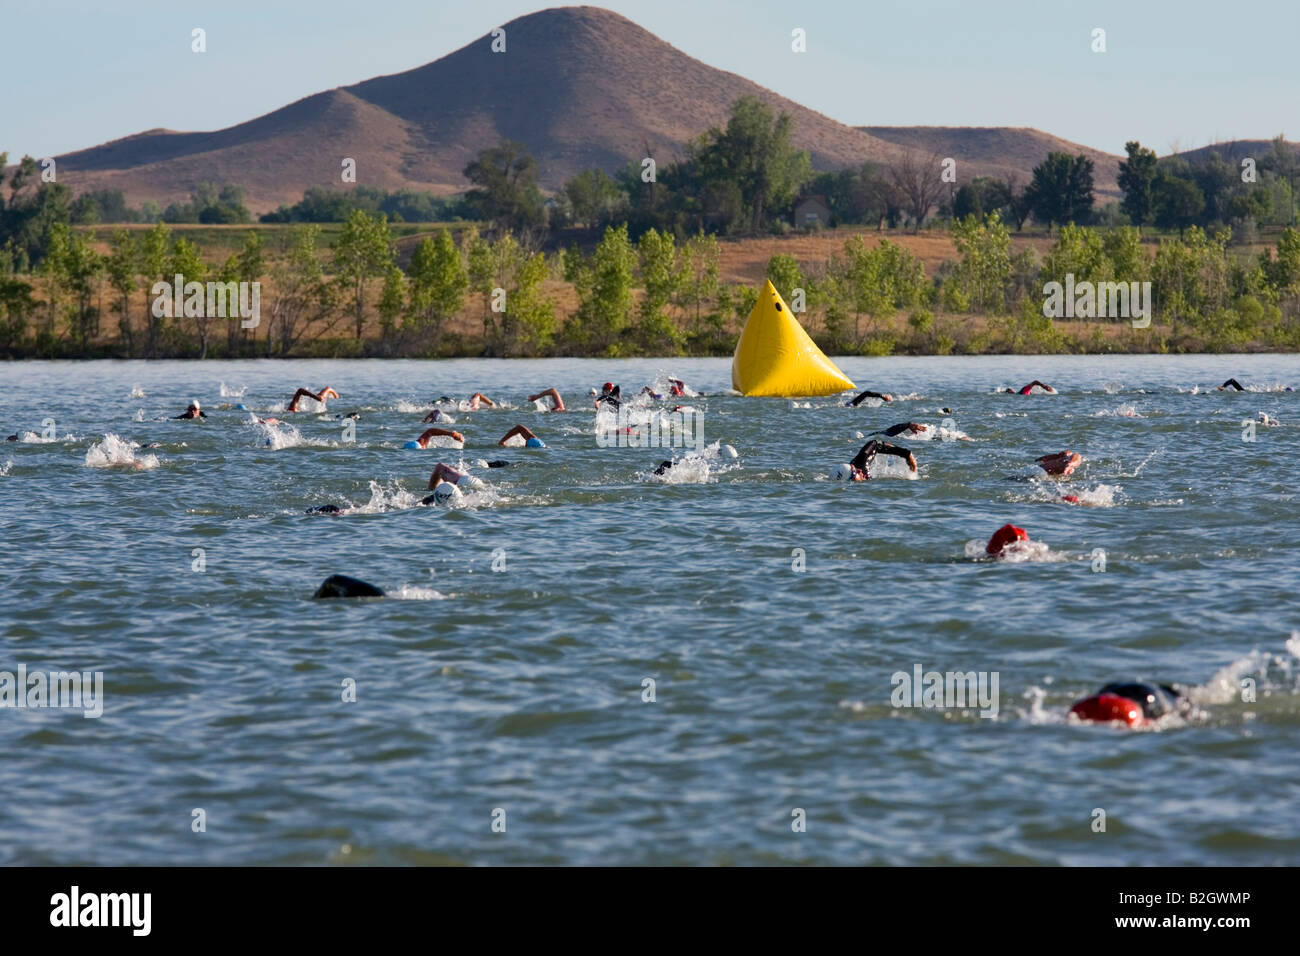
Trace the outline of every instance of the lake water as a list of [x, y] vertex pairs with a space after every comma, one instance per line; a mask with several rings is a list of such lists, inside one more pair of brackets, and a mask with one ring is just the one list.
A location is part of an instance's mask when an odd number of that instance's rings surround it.
[[[0, 671], [103, 671], [103, 716], [67, 709], [0, 709], [0, 863], [1210, 864], [1300, 863], [1300, 639], [1300, 540], [1296, 482], [1300, 408], [1300, 357], [845, 358], [841, 366], [862, 387], [895, 393], [892, 406], [843, 408], [843, 397], [800, 402], [731, 396], [728, 360], [145, 363], [25, 363], [0, 368], [0, 420], [23, 440], [0, 445]], [[629, 395], [668, 371], [696, 388], [706, 451], [657, 478], [653, 466], [686, 450], [601, 446], [588, 389], [612, 379]], [[1109, 680], [1138, 677], [1191, 684], [1199, 714], [1144, 733], [1066, 722], [1069, 704]], [[942, 425], [974, 441], [911, 441], [920, 475], [843, 485], [826, 479], [873, 431], [906, 420]], [[915, 669], [997, 675], [997, 709], [893, 707], [894, 674]], [[510, 407], [451, 413], [468, 447], [405, 451], [434, 399], [480, 390]], [[434, 463], [464, 461], [487, 485], [445, 505], [419, 506]], [[1037, 456], [1069, 447], [1086, 461], [1065, 484], [1090, 507], [1061, 503], [1058, 482], [1013, 480]], [[1048, 547], [1032, 561], [978, 560], [989, 534], [1010, 520]], [[294, 414], [292, 428], [251, 424], [249, 411], [275, 416], [295, 387], [339, 390], [327, 413]], [[385, 600], [312, 601], [314, 588], [338, 571], [384, 587]], [[495, 441], [517, 422], [536, 430], [546, 449], [496, 448]], [[523, 397], [554, 384], [574, 411], [539, 414]], [[995, 394], [1037, 378], [1058, 386], [1056, 397]], [[172, 421], [196, 397], [209, 419]], [[303, 513], [326, 502], [356, 509], [336, 517]], [[1235, 375], [1251, 392], [1206, 391]], [[1245, 437], [1260, 411], [1278, 420]], [[484, 470], [474, 461], [500, 458], [515, 467]], [[334, 414], [358, 411], [352, 435]]]

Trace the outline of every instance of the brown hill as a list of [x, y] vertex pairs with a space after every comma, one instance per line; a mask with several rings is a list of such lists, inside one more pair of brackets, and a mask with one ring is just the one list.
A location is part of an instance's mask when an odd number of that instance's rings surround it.
[[[1103, 196], [1119, 196], [1118, 163], [1123, 157], [1080, 145], [1032, 128], [996, 127], [890, 127], [865, 126], [857, 127], [875, 138], [927, 154], [933, 153], [957, 158], [958, 182], [966, 182], [971, 175], [989, 175], [999, 178], [1016, 175], [1023, 184], [1029, 181], [1032, 169], [1053, 152], [1082, 153], [1093, 161], [1095, 190]], [[964, 163], [969, 164], [974, 173], [964, 169]]]
[[[462, 169], [479, 150], [509, 138], [522, 141], [538, 160], [544, 187], [554, 189], [583, 168], [596, 167], [611, 172], [651, 154], [662, 164], [677, 157], [690, 139], [725, 120], [730, 102], [749, 93], [792, 115], [797, 145], [810, 151], [815, 169], [833, 169], [868, 161], [891, 163], [909, 148], [928, 153], [935, 146], [958, 159], [959, 181], [975, 175], [1027, 174], [1052, 149], [1084, 149], [1035, 130], [849, 127], [742, 78], [695, 60], [618, 14], [594, 7], [565, 7], [530, 14], [505, 24], [507, 52], [492, 53], [490, 34], [426, 66], [313, 95], [251, 121], [214, 132], [179, 132], [157, 129], [58, 157], [60, 179], [77, 190], [120, 187], [131, 201], [184, 199], [200, 181], [244, 185], [248, 204], [256, 213], [299, 198], [307, 187], [339, 185], [342, 158], [355, 158], [360, 183], [390, 189], [405, 187], [449, 193], [466, 187]], [[1097, 157], [1097, 183], [1102, 192], [1114, 189], [1113, 157], [1086, 149]]]

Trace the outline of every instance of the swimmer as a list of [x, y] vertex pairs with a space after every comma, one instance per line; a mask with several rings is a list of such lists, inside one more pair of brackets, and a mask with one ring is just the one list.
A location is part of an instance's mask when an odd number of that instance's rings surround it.
[[667, 471], [673, 467], [675, 463], [670, 460], [664, 460], [654, 469], [653, 473], [658, 476], [664, 475]]
[[420, 448], [427, 448], [429, 440], [434, 437], [449, 437], [463, 444], [466, 440], [460, 432], [434, 427], [426, 430], [415, 440]]
[[1218, 387], [1217, 390], [1222, 391], [1230, 388], [1239, 392], [1244, 390], [1243, 386], [1234, 378], [1231, 378]]
[[430, 477], [428, 488], [436, 493], [422, 500], [422, 504], [431, 504], [443, 497], [437, 493], [440, 486], [446, 484], [464, 489], [472, 489], [482, 486], [482, 481], [476, 477], [440, 462], [436, 466]]
[[326, 386], [317, 393], [313, 393], [305, 388], [299, 388], [292, 397], [286, 409], [287, 412], [295, 413], [299, 411], [298, 404], [301, 398], [308, 397], [320, 403], [324, 406], [328, 398], [338, 398], [339, 395], [332, 387]]
[[483, 406], [494, 408], [496, 407], [496, 403], [486, 396], [479, 392], [475, 392], [469, 399], [469, 410], [476, 410]]
[[1082, 461], [1082, 456], [1068, 449], [1060, 452], [1039, 457], [1035, 461], [1048, 475], [1070, 476], [1077, 467]]
[[668, 378], [670, 385], [670, 395], [674, 397], [681, 397], [686, 395], [686, 386], [683, 380]]
[[917, 471], [917, 462], [912, 452], [905, 448], [873, 439], [865, 444], [849, 463], [838, 466], [832, 472], [832, 477], [838, 480], [867, 481], [871, 478], [870, 467], [878, 454], [890, 455], [904, 459], [913, 473]]
[[662, 400], [664, 396], [662, 394], [652, 391], [654, 390], [648, 385], [641, 390], [640, 394], [644, 395], [648, 395], [655, 400]]
[[562, 412], [566, 411], [564, 403], [556, 388], [552, 387], [527, 398], [528, 402], [533, 402], [543, 399], [549, 399], [551, 403], [551, 412]]
[[175, 420], [186, 420], [206, 418], [206, 414], [201, 410], [199, 401], [197, 399], [191, 401], [186, 410], [183, 414], [174, 417]]
[[877, 435], [882, 434], [888, 437], [896, 437], [901, 434], [906, 433], [910, 435], [916, 435], [930, 431], [929, 425], [915, 423], [902, 423], [896, 424], [882, 431], [873, 432], [870, 434]]
[[1077, 702], [1070, 709], [1070, 715], [1082, 721], [1101, 722], [1117, 721], [1133, 727], [1174, 714], [1188, 716], [1193, 710], [1191, 702], [1178, 686], [1137, 681], [1111, 683], [1102, 687], [1093, 695]]
[[1059, 394], [1055, 388], [1040, 381], [1035, 380], [1019, 389], [1009, 388], [1002, 390], [1006, 393], [1025, 395], [1033, 394], [1033, 389], [1036, 387], [1041, 388], [1046, 394]]
[[423, 418], [421, 423], [430, 423], [439, 421], [440, 419], [448, 417], [445, 412], [438, 408], [434, 408]]
[[1008, 523], [996, 531], [990, 539], [986, 546], [986, 553], [995, 557], [1001, 557], [1007, 547], [1018, 542], [1029, 542], [1030, 538], [1027, 532], [1023, 529]]
[[306, 509], [305, 514], [321, 514], [336, 515], [344, 513], [344, 509], [337, 505], [333, 504], [326, 504]]
[[862, 392], [853, 399], [845, 403], [846, 407], [856, 407], [867, 398], [872, 398], [879, 399], [885, 402], [893, 402], [892, 395], [885, 393], [880, 393], [868, 390]]
[[526, 447], [537, 448], [545, 447], [544, 442], [529, 429], [523, 425], [517, 425], [512, 428], [499, 440], [498, 445], [503, 446], [511, 439], [515, 437], [520, 437], [524, 438]]
[[595, 406], [598, 410], [602, 402], [607, 403], [615, 409], [619, 408], [621, 404], [621, 392], [620, 387], [609, 382], [603, 384], [601, 394], [595, 398]]

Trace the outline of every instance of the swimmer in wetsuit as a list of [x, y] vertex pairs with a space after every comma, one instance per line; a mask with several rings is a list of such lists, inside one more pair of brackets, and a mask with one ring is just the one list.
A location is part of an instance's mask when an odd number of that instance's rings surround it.
[[845, 403], [845, 407], [856, 407], [867, 398], [873, 398], [882, 400], [884, 402], [892, 402], [894, 398], [890, 394], [871, 391], [867, 390], [862, 392], [853, 399]]
[[1041, 388], [1045, 393], [1052, 394], [1057, 394], [1057, 390], [1053, 387], [1037, 380], [1035, 380], [1019, 389], [1008, 388], [1003, 390], [1005, 393], [1025, 395], [1033, 394], [1033, 389], [1036, 387]]
[[1239, 392], [1244, 390], [1243, 386], [1234, 378], [1231, 378], [1217, 388], [1220, 391], [1231, 388], [1232, 389]]
[[905, 448], [873, 439], [863, 446], [849, 463], [838, 466], [832, 472], [831, 477], [837, 480], [865, 481], [871, 478], [870, 468], [878, 454], [891, 455], [905, 460], [913, 473], [917, 472], [917, 462], [912, 452]]
[[174, 417], [174, 420], [187, 420], [205, 418], [207, 417], [205, 413], [201, 411], [199, 400], [192, 400], [183, 414]]
[[1188, 716], [1193, 710], [1193, 705], [1186, 695], [1177, 685], [1161, 684], [1138, 681], [1110, 683], [1099, 689], [1096, 694], [1077, 702], [1071, 707], [1070, 714], [1082, 721], [1106, 722], [1119, 721], [1133, 727], [1174, 714]]
[[598, 410], [603, 402], [615, 409], [619, 408], [621, 404], [621, 395], [620, 386], [607, 382], [603, 385], [601, 394], [595, 400], [595, 406]]
[[882, 431], [874, 432], [870, 434], [882, 434], [888, 437], [896, 437], [901, 434], [906, 433], [910, 435], [915, 435], [929, 431], [929, 426], [917, 423], [902, 423], [893, 425]]
[[1082, 456], [1068, 449], [1063, 451], [1039, 457], [1036, 462], [1048, 475], [1070, 476], [1077, 467], [1083, 461]]

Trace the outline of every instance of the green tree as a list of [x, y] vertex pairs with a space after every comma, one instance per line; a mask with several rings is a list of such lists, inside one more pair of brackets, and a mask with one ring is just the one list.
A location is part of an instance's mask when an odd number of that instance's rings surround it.
[[774, 117], [770, 107], [753, 95], [746, 95], [733, 102], [726, 129], [712, 129], [692, 147], [691, 156], [705, 184], [728, 182], [737, 190], [753, 232], [759, 232], [769, 215], [783, 216], [800, 187], [812, 174], [807, 152], [795, 150], [791, 144], [793, 121], [787, 112]]
[[667, 350], [670, 355], [680, 351], [682, 336], [667, 312], [667, 306], [677, 298], [686, 279], [686, 272], [672, 234], [659, 232], [652, 228], [642, 235], [637, 245], [640, 279], [644, 291], [639, 310], [638, 336], [642, 349], [656, 351]]
[[143, 282], [145, 297], [146, 332], [145, 357], [154, 357], [167, 327], [167, 316], [156, 315], [153, 307], [154, 295], [152, 290], [155, 283], [161, 281], [171, 284], [174, 277], [167, 275], [167, 257], [170, 244], [170, 229], [160, 221], [141, 237], [137, 262]]
[[456, 315], [463, 306], [470, 276], [448, 230], [442, 228], [436, 235], [436, 239], [424, 238], [414, 251], [409, 270], [409, 296], [410, 308], [419, 328], [430, 331], [436, 341], [441, 334], [445, 322]]
[[678, 306], [684, 310], [692, 313], [697, 327], [700, 321], [704, 303], [716, 299], [720, 288], [719, 274], [720, 260], [720, 250], [716, 237], [700, 233], [688, 240], [683, 249], [683, 280], [678, 291]]
[[1155, 151], [1142, 147], [1138, 141], [1130, 141], [1124, 144], [1128, 159], [1120, 161], [1118, 183], [1125, 196], [1120, 206], [1134, 226], [1140, 227], [1151, 220], [1153, 211], [1152, 189], [1157, 171], [1157, 157]]
[[991, 212], [981, 221], [972, 215], [953, 224], [953, 238], [960, 260], [950, 280], [956, 284], [972, 307], [981, 312], [999, 314], [1004, 311], [1013, 274], [1010, 250], [1010, 233], [996, 212]]
[[[208, 272], [207, 266], [194, 243], [183, 237], [176, 240], [169, 254], [167, 265], [168, 273], [182, 276], [182, 289], [190, 282], [204, 282]], [[212, 319], [208, 314], [206, 296], [198, 315], [194, 316], [200, 344], [200, 359], [205, 358], [208, 346], [208, 335]], [[190, 317], [181, 302], [174, 302], [173, 307], [174, 318]]]
[[1071, 223], [1086, 224], [1090, 217], [1093, 205], [1093, 162], [1082, 154], [1073, 157], [1063, 152], [1052, 152], [1044, 161], [1034, 168], [1032, 180], [1027, 190], [1029, 194], [1034, 217], [1048, 226]]
[[589, 169], [578, 173], [563, 186], [563, 193], [568, 202], [570, 211], [575, 223], [587, 228], [595, 228], [608, 224], [624, 203], [624, 195], [617, 182], [601, 170]]
[[267, 335], [267, 352], [268, 358], [278, 344], [280, 356], [287, 356], [299, 338], [312, 323], [318, 321], [326, 323], [325, 331], [332, 327], [336, 306], [336, 283], [327, 282], [316, 246], [320, 235], [320, 226], [309, 224], [293, 228], [287, 238], [287, 248], [272, 270], [274, 294], [272, 298]]
[[1152, 192], [1155, 225], [1163, 229], [1178, 229], [1181, 234], [1199, 218], [1205, 207], [1204, 196], [1195, 182], [1161, 170], [1153, 183]]
[[579, 298], [579, 307], [571, 323], [574, 340], [594, 354], [616, 355], [620, 352], [619, 339], [626, 327], [633, 303], [632, 288], [635, 254], [628, 235], [628, 227], [625, 223], [617, 227], [608, 227], [589, 262], [579, 275], [576, 285]]
[[361, 340], [364, 328], [366, 291], [370, 281], [386, 275], [393, 259], [392, 239], [386, 216], [382, 213], [373, 217], [359, 209], [351, 214], [341, 230], [334, 248], [333, 266], [341, 289], [346, 290], [351, 299], [356, 339]]
[[130, 297], [137, 285], [138, 257], [139, 253], [138, 246], [131, 233], [123, 229], [115, 229], [112, 235], [109, 254], [106, 261], [106, 271], [109, 283], [118, 297], [118, 309], [120, 338], [129, 358], [134, 353], [134, 337], [130, 314]]
[[522, 144], [514, 141], [507, 141], [497, 146], [482, 150], [465, 168], [464, 174], [474, 186], [467, 198], [483, 217], [491, 221], [499, 228], [524, 233], [544, 225], [545, 211], [537, 179], [538, 173], [537, 163]]

